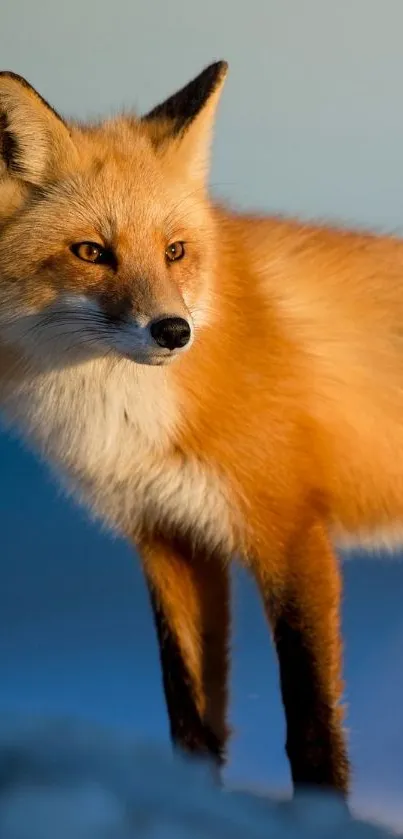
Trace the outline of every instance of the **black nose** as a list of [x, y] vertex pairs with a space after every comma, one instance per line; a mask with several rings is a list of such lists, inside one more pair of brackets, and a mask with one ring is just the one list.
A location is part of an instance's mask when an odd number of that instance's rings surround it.
[[180, 317], [166, 317], [153, 322], [150, 327], [150, 331], [153, 338], [159, 346], [172, 350], [183, 347], [189, 342], [191, 335], [191, 330], [187, 321]]

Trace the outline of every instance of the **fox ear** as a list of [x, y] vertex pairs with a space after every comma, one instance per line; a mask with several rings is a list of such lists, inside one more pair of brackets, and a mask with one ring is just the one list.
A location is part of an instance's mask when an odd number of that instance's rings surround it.
[[228, 70], [228, 64], [224, 61], [219, 61], [204, 69], [200, 74], [184, 87], [155, 108], [142, 118], [142, 122], [149, 127], [152, 140], [157, 148], [161, 148], [168, 153], [172, 162], [176, 159], [182, 170], [186, 168], [191, 178], [204, 181], [208, 167], [215, 115], [222, 89]]
[[59, 116], [25, 79], [11, 72], [0, 72], [0, 177], [6, 175], [14, 176], [32, 184], [39, 185], [51, 178], [54, 171], [62, 162], [67, 160], [73, 149], [67, 126]]

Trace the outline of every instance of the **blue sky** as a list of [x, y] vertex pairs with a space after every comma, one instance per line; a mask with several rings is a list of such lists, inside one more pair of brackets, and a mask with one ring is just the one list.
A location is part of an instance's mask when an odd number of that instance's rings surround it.
[[[129, 729], [143, 739], [169, 740], [153, 626], [138, 559], [129, 546], [99, 531], [78, 508], [61, 496], [45, 469], [17, 443], [2, 434], [0, 441], [2, 476], [0, 488], [0, 523], [2, 538], [0, 604], [0, 709], [71, 714]], [[403, 563], [394, 559], [349, 560], [345, 565], [344, 631], [346, 647], [346, 672], [350, 745], [355, 775], [353, 800], [367, 812], [382, 813], [398, 819], [403, 779]], [[284, 722], [278, 687], [276, 665], [257, 595], [244, 570], [234, 573], [235, 618], [234, 623], [231, 721], [235, 728], [227, 773], [228, 781], [272, 789], [288, 789], [289, 777], [284, 752]]]

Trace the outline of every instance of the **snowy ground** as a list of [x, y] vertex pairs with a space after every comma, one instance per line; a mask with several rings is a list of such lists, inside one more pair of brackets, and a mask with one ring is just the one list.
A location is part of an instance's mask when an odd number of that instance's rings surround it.
[[[0, 523], [2, 538], [0, 602], [0, 710], [72, 715], [111, 725], [140, 739], [168, 743], [168, 732], [153, 627], [140, 570], [127, 546], [102, 535], [71, 505], [56, 496], [55, 489], [31, 457], [22, 453], [17, 446], [0, 436], [2, 479], [0, 486]], [[403, 828], [403, 608], [403, 562], [359, 561], [345, 564], [344, 630], [346, 641], [346, 673], [351, 755], [355, 772], [352, 803], [359, 812]], [[234, 731], [226, 780], [229, 785], [289, 793], [289, 772], [284, 753], [284, 721], [279, 695], [276, 666], [257, 596], [245, 574], [235, 574], [236, 609], [231, 714]]]
[[342, 803], [337, 799], [304, 797], [291, 803], [260, 798], [251, 794], [219, 791], [204, 770], [173, 759], [168, 749], [133, 746], [124, 739], [88, 726], [61, 722], [25, 722], [15, 727], [6, 721], [0, 734], [0, 835], [5, 839], [150, 839], [257, 839], [305, 839], [385, 839], [390, 834], [382, 828], [353, 820]]

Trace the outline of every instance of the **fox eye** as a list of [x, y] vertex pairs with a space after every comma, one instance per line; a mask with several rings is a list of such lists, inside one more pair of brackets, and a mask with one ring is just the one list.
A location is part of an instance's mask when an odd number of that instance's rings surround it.
[[97, 243], [85, 241], [71, 245], [71, 250], [75, 256], [84, 261], [96, 264], [108, 264], [111, 260], [111, 255], [109, 251]]
[[170, 244], [167, 248], [165, 252], [166, 259], [170, 262], [178, 261], [184, 257], [185, 253], [185, 247], [183, 241], [178, 241]]

